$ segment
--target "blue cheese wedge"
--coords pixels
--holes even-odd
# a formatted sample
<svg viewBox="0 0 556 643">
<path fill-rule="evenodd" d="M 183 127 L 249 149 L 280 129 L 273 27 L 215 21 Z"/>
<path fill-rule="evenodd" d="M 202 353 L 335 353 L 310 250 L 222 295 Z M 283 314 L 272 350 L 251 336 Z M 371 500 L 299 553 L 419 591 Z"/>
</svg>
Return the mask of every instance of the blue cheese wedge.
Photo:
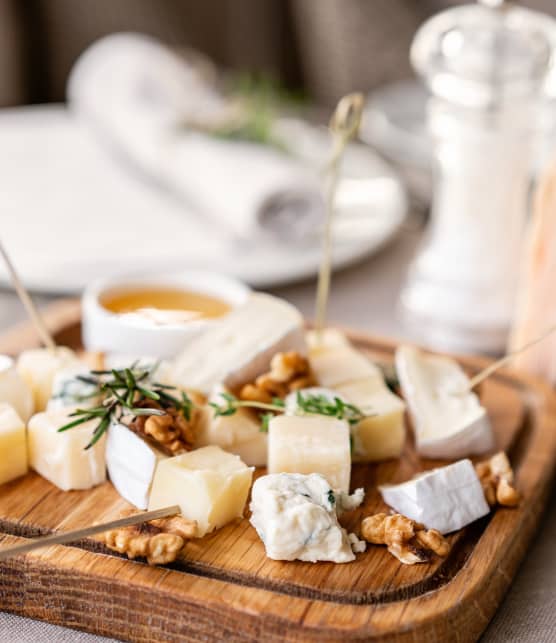
<svg viewBox="0 0 556 643">
<path fill-rule="evenodd" d="M 4 403 L 8 404 L 14 408 L 20 418 L 26 423 L 31 416 L 34 409 L 34 405 L 33 394 L 30 388 L 16 370 L 14 360 L 6 355 L 0 355 L 0 403 Z"/>
<path fill-rule="evenodd" d="M 172 369 L 171 378 L 174 384 L 209 394 L 216 385 L 220 384 L 232 390 L 236 390 L 244 384 L 255 380 L 257 376 L 269 370 L 271 358 L 277 353 L 284 351 L 295 351 L 306 355 L 306 347 L 302 316 L 293 306 L 281 299 L 257 292 L 251 296 L 245 305 L 237 309 L 209 328 L 177 358 Z"/>
<path fill-rule="evenodd" d="M 455 360 L 442 356 L 427 354 L 413 346 L 403 345 L 396 350 L 396 369 L 400 383 L 413 423 L 417 451 L 425 457 L 454 459 L 486 453 L 496 448 L 491 424 L 486 411 L 475 394 L 468 390 L 469 379 Z"/>
<path fill-rule="evenodd" d="M 90 372 L 85 364 L 78 363 L 67 367 L 59 371 L 54 375 L 52 383 L 52 394 L 47 404 L 47 410 L 51 410 L 67 408 L 84 408 L 96 406 L 99 401 L 99 397 L 95 394 L 97 387 L 80 379 L 81 376 L 86 377 Z"/>
<path fill-rule="evenodd" d="M 453 532 L 488 514 L 490 510 L 484 496 L 483 488 L 471 461 L 466 458 L 450 465 L 429 471 L 401 484 L 379 486 L 384 502 L 397 512 L 425 525 L 426 529 L 435 529 L 444 534 Z"/>
<path fill-rule="evenodd" d="M 352 534 L 348 534 L 338 523 L 338 515 L 344 510 L 351 510 L 361 504 L 364 494 L 362 489 L 358 489 L 352 496 L 333 490 L 324 477 L 318 474 L 305 475 L 293 473 L 283 473 L 264 476 L 258 479 L 253 486 L 250 508 L 252 513 L 250 520 L 264 544 L 267 556 L 275 560 L 298 560 L 311 562 L 326 561 L 341 563 L 352 562 L 355 558 L 354 552 L 364 551 L 365 545 Z"/>
</svg>

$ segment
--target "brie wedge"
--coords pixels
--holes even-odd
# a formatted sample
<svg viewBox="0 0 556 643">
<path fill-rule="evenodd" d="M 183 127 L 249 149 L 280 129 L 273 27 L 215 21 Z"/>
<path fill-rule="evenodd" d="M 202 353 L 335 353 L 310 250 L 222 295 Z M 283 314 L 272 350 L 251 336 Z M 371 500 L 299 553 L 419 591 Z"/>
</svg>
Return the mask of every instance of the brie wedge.
<svg viewBox="0 0 556 643">
<path fill-rule="evenodd" d="M 85 448 L 91 439 L 93 431 L 97 423 L 94 419 L 63 432 L 58 432 L 59 428 L 74 419 L 69 417 L 69 410 L 59 409 L 40 413 L 33 416 L 28 423 L 29 466 L 42 476 L 64 491 L 75 489 L 88 489 L 100 484 L 106 480 L 105 446 L 105 435 L 94 446 L 87 450 Z"/>
<path fill-rule="evenodd" d="M 324 477 L 318 474 L 305 475 L 292 473 L 282 473 L 260 477 L 253 485 L 250 508 L 252 513 L 250 520 L 265 546 L 267 556 L 273 560 L 329 561 L 339 563 L 352 562 L 355 558 L 353 551 L 364 551 L 364 544 L 340 526 L 337 519 L 342 507 L 352 509 L 362 503 L 364 493 L 362 489 L 358 489 L 352 496 L 334 491 Z"/>
<path fill-rule="evenodd" d="M 0 355 L 0 403 L 6 403 L 12 406 L 23 421 L 26 423 L 33 413 L 34 406 L 33 395 L 30 388 L 19 374 L 17 373 L 14 360 L 5 355 Z"/>
<path fill-rule="evenodd" d="M 461 368 L 454 360 L 447 357 L 427 354 L 412 346 L 405 345 L 399 347 L 396 352 L 396 368 L 400 383 L 413 423 L 415 433 L 416 449 L 423 456 L 433 458 L 456 458 L 485 453 L 495 448 L 494 436 L 486 410 L 473 392 L 467 390 L 469 380 Z"/>
<path fill-rule="evenodd" d="M 251 296 L 245 305 L 237 309 L 209 328 L 176 359 L 172 374 L 172 380 L 174 384 L 209 394 L 214 387 L 221 383 L 229 389 L 235 390 L 246 383 L 254 381 L 257 376 L 269 370 L 271 358 L 279 351 L 296 351 L 306 355 L 306 347 L 303 326 L 303 318 L 295 308 L 284 300 L 264 294 L 256 293 Z"/>
<path fill-rule="evenodd" d="M 147 509 L 149 495 L 155 471 L 158 463 L 167 457 L 163 452 L 150 445 L 127 427 L 120 423 L 114 423 L 109 427 L 106 445 L 106 461 L 109 477 L 113 485 L 121 496 L 139 509 Z"/>
<path fill-rule="evenodd" d="M 379 488 L 384 501 L 397 512 L 425 525 L 429 529 L 436 529 L 443 534 L 455 531 L 488 514 L 490 510 L 485 498 L 481 483 L 470 460 L 464 459 L 450 465 L 425 472 L 406 482 L 395 485 L 384 485 Z"/>
<path fill-rule="evenodd" d="M 13 407 L 6 403 L 0 403 L 0 485 L 26 474 L 28 470 L 28 461 L 27 448 L 26 429 L 25 425 Z"/>
</svg>

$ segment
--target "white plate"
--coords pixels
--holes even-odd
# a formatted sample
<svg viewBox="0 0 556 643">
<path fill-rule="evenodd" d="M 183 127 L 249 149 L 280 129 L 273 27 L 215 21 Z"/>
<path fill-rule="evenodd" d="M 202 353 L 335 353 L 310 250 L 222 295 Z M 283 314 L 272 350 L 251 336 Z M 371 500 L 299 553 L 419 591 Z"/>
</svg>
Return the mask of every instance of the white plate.
<svg viewBox="0 0 556 643">
<path fill-rule="evenodd" d="M 86 129 L 75 121 L 63 106 L 53 105 L 1 110 L 0 117 L 0 234 L 27 287 L 36 291 L 73 293 L 94 279 L 135 272 L 207 269 L 233 275 L 256 287 L 267 287 L 305 278 L 316 274 L 320 253 L 318 237 L 300 244 L 252 243 L 230 239 L 216 226 L 187 210 L 183 204 L 106 152 Z M 346 155 L 342 180 L 339 187 L 339 205 L 335 227 L 334 267 L 346 266 L 376 251 L 396 233 L 406 216 L 407 202 L 405 190 L 395 172 L 366 146 L 353 144 Z M 329 148 L 329 138 L 325 130 L 297 121 L 283 121 L 281 126 L 301 157 L 319 162 Z M 9 282 L 5 268 L 0 265 L 0 283 Z"/>
</svg>

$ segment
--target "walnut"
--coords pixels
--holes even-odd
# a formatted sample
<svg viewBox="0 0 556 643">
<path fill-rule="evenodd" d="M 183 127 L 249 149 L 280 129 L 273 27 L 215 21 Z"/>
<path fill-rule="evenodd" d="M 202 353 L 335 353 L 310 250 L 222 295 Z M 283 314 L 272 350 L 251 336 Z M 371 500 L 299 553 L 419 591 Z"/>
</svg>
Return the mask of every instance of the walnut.
<svg viewBox="0 0 556 643">
<path fill-rule="evenodd" d="M 145 523 L 107 531 L 99 537 L 100 541 L 105 543 L 108 548 L 127 555 L 130 559 L 141 557 L 146 558 L 149 564 L 166 564 L 174 561 L 178 556 L 184 547 L 186 540 L 195 536 L 197 529 L 197 522 L 187 520 L 179 516 L 155 520 Z"/>
<path fill-rule="evenodd" d="M 518 505 L 520 500 L 520 495 L 513 485 L 514 481 L 514 474 L 507 456 L 504 452 L 499 452 L 486 461 L 479 462 L 475 466 L 476 472 L 481 482 L 487 503 L 491 506 L 495 506 L 497 504 L 508 507 L 514 507 Z"/>
<path fill-rule="evenodd" d="M 387 515 L 383 512 L 363 519 L 361 526 L 361 534 L 364 539 L 375 544 L 384 544 L 388 546 L 388 551 L 404 564 L 413 564 L 430 561 L 432 553 L 444 558 L 449 553 L 450 547 L 448 542 L 436 529 L 426 530 L 424 526 L 400 514 Z"/>
<path fill-rule="evenodd" d="M 275 354 L 271 360 L 269 372 L 262 374 L 253 382 L 245 384 L 239 391 L 239 398 L 243 400 L 271 403 L 273 398 L 283 399 L 290 392 L 315 385 L 316 381 L 312 373 L 308 359 L 294 351 Z"/>
</svg>

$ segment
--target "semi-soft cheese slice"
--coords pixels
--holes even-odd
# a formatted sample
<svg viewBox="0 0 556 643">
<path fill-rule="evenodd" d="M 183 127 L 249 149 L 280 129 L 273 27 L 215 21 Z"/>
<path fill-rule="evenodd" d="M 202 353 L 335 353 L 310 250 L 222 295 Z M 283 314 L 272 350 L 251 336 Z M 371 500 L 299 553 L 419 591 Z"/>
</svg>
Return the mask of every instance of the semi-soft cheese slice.
<svg viewBox="0 0 556 643">
<path fill-rule="evenodd" d="M 26 474 L 28 470 L 28 463 L 26 429 L 25 424 L 11 405 L 0 402 L 0 485 Z"/>
<path fill-rule="evenodd" d="M 45 410 L 51 397 L 54 378 L 58 372 L 68 367 L 82 364 L 73 351 L 65 347 L 58 347 L 53 351 L 46 349 L 34 349 L 22 352 L 17 361 L 17 370 L 33 393 L 35 413 Z"/>
<path fill-rule="evenodd" d="M 105 440 L 104 434 L 94 446 L 86 450 L 84 449 L 90 441 L 94 430 L 98 422 L 94 419 L 63 432 L 58 432 L 58 429 L 72 420 L 67 409 L 56 409 L 34 415 L 30 420 L 28 426 L 28 442 L 29 464 L 32 469 L 64 491 L 75 489 L 88 489 L 106 481 Z"/>
<path fill-rule="evenodd" d="M 109 477 L 112 483 L 120 495 L 126 500 L 140 509 L 146 509 L 148 505 L 149 494 L 158 462 L 168 457 L 161 451 L 152 446 L 124 425 L 120 423 L 114 423 L 109 427 L 106 448 L 106 460 Z"/>
<path fill-rule="evenodd" d="M 397 485 L 382 485 L 379 489 L 385 502 L 397 512 L 425 525 L 429 529 L 436 529 L 444 534 L 455 531 L 488 514 L 490 510 L 485 498 L 481 483 L 470 460 L 464 459 L 450 465 L 423 473 L 408 481 Z"/>
<path fill-rule="evenodd" d="M 243 514 L 252 480 L 253 469 L 245 465 L 238 456 L 226 452 L 216 446 L 208 446 L 190 452 L 160 461 L 157 467 L 152 485 L 149 503 L 149 510 L 175 505 L 179 505 L 183 516 L 188 519 L 197 521 L 199 537 L 223 526 Z"/>
<path fill-rule="evenodd" d="M 322 475 L 316 474 L 305 475 L 292 473 L 282 473 L 260 477 L 253 485 L 250 508 L 252 513 L 250 520 L 264 544 L 267 556 L 273 560 L 329 561 L 339 563 L 352 562 L 355 558 L 353 551 L 365 551 L 365 546 L 353 534 L 349 534 L 338 524 L 337 516 L 344 510 L 355 509 L 363 500 L 363 490 L 359 489 L 351 496 L 333 490 L 328 482 Z"/>
<path fill-rule="evenodd" d="M 270 474 L 283 472 L 307 474 L 316 473 L 322 474 L 333 488 L 345 492 L 349 491 L 351 464 L 349 425 L 346 421 L 319 415 L 309 416 L 283 415 L 272 418 L 269 423 L 268 434 L 268 470 Z"/>
<path fill-rule="evenodd" d="M 10 404 L 24 422 L 27 422 L 33 413 L 34 407 L 33 395 L 30 388 L 19 374 L 17 373 L 14 360 L 6 355 L 0 355 L 0 402 Z"/>
<path fill-rule="evenodd" d="M 427 354 L 413 346 L 403 345 L 396 350 L 396 368 L 401 387 L 413 422 L 417 450 L 421 455 L 432 458 L 456 458 L 485 453 L 495 448 L 495 440 L 488 414 L 476 395 L 468 389 L 469 379 L 455 360 L 442 356 Z"/>
<path fill-rule="evenodd" d="M 247 382 L 251 382 L 259 375 L 268 371 L 271 359 L 279 351 L 297 351 L 306 355 L 306 349 L 302 316 L 292 305 L 281 299 L 260 293 L 252 295 L 246 303 L 213 325 L 178 357 L 173 368 L 172 379 L 175 384 L 209 394 L 214 387 L 220 383 L 233 391 Z"/>
</svg>

